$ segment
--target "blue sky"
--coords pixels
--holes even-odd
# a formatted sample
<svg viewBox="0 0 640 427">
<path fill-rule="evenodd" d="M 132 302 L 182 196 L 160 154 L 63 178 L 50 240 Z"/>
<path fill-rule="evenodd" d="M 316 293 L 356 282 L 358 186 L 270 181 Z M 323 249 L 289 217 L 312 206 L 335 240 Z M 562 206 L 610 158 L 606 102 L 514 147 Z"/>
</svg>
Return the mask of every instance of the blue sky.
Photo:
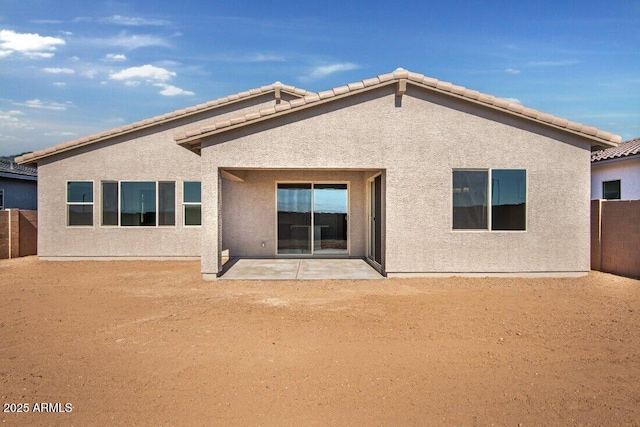
<svg viewBox="0 0 640 427">
<path fill-rule="evenodd" d="M 133 1 L 127 2 L 71 0 L 3 0 L 0 9 L 0 156 L 41 148 L 276 81 L 318 91 L 403 68 L 500 97 L 513 99 L 527 106 L 616 133 L 625 140 L 640 136 L 640 0 L 615 1 L 461 2 L 364 2 L 334 1 L 313 2 L 249 1 Z"/>
</svg>

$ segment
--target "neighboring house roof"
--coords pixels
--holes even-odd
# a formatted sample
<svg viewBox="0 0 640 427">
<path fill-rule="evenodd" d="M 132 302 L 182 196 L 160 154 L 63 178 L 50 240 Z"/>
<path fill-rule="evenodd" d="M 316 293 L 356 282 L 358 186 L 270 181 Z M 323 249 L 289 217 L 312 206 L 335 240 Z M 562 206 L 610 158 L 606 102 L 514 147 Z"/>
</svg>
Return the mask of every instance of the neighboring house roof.
<svg viewBox="0 0 640 427">
<path fill-rule="evenodd" d="M 632 156 L 640 155 L 640 138 L 636 138 L 619 144 L 617 147 L 613 147 L 592 152 L 591 157 L 591 162 L 593 163 L 601 161 Z"/>
<path fill-rule="evenodd" d="M 167 113 L 109 130 L 66 142 L 55 146 L 33 152 L 16 158 L 17 162 L 21 164 L 35 163 L 36 161 L 59 153 L 113 138 L 121 135 L 158 125 L 167 123 L 171 121 L 213 110 L 220 107 L 273 92 L 278 99 L 281 92 L 298 97 L 302 97 L 314 93 L 293 86 L 275 82 L 275 83 L 244 91 L 201 104 Z"/>
<path fill-rule="evenodd" d="M 391 84 L 398 84 L 398 95 L 403 94 L 408 83 L 433 91 L 486 106 L 590 139 L 597 146 L 610 146 L 615 147 L 621 138 L 608 132 L 535 110 L 516 103 L 445 82 L 399 68 L 393 72 L 321 92 L 306 95 L 306 96 L 234 118 L 219 121 L 212 124 L 178 133 L 174 137 L 177 143 L 181 145 L 196 151 L 203 138 L 265 120 L 291 113 L 300 110 Z"/>
<path fill-rule="evenodd" d="M 37 169 L 32 167 L 20 165 L 15 163 L 10 160 L 0 159 L 0 177 L 17 179 L 28 180 L 37 180 Z"/>
</svg>

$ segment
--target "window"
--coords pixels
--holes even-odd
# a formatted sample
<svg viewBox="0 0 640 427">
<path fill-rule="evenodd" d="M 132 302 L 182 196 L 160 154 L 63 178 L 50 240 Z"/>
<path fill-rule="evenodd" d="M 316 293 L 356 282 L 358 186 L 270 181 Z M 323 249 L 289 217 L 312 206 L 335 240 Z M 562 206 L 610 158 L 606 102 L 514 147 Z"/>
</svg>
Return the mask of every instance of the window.
<svg viewBox="0 0 640 427">
<path fill-rule="evenodd" d="M 491 170 L 491 185 L 492 205 L 491 216 L 492 230 L 526 230 L 526 170 Z"/>
<path fill-rule="evenodd" d="M 492 170 L 453 170 L 453 230 L 482 230 L 509 231 L 526 230 L 526 170 L 496 169 Z M 491 197 L 491 210 L 488 209 L 489 194 Z"/>
<path fill-rule="evenodd" d="M 67 226 L 93 226 L 93 182 L 89 181 L 71 181 L 67 183 Z"/>
<path fill-rule="evenodd" d="M 175 226 L 175 207 L 176 203 L 175 198 L 175 182 L 158 182 L 158 225 L 163 226 Z"/>
<path fill-rule="evenodd" d="M 453 171 L 453 229 L 487 229 L 488 214 L 487 209 L 487 185 L 488 171 L 464 170 Z"/>
<path fill-rule="evenodd" d="M 607 181 L 603 182 L 603 199 L 621 199 L 621 180 L 615 180 L 611 181 Z"/>
<path fill-rule="evenodd" d="M 102 226 L 131 226 L 135 227 L 158 226 L 175 226 L 175 182 L 160 182 L 150 181 L 146 182 L 130 181 L 121 182 L 109 181 L 102 181 Z"/>
<path fill-rule="evenodd" d="M 0 189 L 0 210 L 3 210 L 4 208 L 4 189 Z"/>
<path fill-rule="evenodd" d="M 184 223 L 185 226 L 201 226 L 201 182 L 184 182 L 183 191 L 183 201 Z"/>
<path fill-rule="evenodd" d="M 102 181 L 102 226 L 118 226 L 118 183 L 114 182 Z"/>
</svg>

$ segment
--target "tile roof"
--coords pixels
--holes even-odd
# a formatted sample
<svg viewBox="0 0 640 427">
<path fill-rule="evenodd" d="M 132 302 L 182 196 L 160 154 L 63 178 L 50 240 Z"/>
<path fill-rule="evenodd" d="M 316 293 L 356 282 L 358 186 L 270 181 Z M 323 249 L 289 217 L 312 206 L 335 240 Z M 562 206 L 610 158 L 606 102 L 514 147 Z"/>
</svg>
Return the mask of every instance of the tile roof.
<svg viewBox="0 0 640 427">
<path fill-rule="evenodd" d="M 640 138 L 636 138 L 631 140 L 620 143 L 617 147 L 613 147 L 591 152 L 591 163 L 600 161 L 637 155 L 640 155 Z"/>
<path fill-rule="evenodd" d="M 26 166 L 17 164 L 9 160 L 0 159 L 0 173 L 7 174 L 17 175 L 22 176 L 37 177 L 37 169 L 33 167 Z"/>
<path fill-rule="evenodd" d="M 523 105 L 482 93 L 406 70 L 398 68 L 394 72 L 380 75 L 376 77 L 352 83 L 329 90 L 321 92 L 309 94 L 301 98 L 282 103 L 234 118 L 215 122 L 210 125 L 177 133 L 174 137 L 177 143 L 188 148 L 197 144 L 202 138 L 256 122 L 329 101 L 397 82 L 402 80 L 424 88 L 494 108 L 499 110 L 588 138 L 602 146 L 614 146 L 621 140 L 619 136 L 588 126 L 522 106 Z"/>
<path fill-rule="evenodd" d="M 66 142 L 58 145 L 33 152 L 16 158 L 16 162 L 22 164 L 29 163 L 33 163 L 38 160 L 60 152 L 66 151 L 91 144 L 121 135 L 168 122 L 195 114 L 206 112 L 228 104 L 279 90 L 295 96 L 301 97 L 314 93 L 309 91 L 289 85 L 286 85 L 276 81 L 275 83 L 244 91 L 204 103 L 178 110 L 139 121 L 119 127 Z"/>
</svg>

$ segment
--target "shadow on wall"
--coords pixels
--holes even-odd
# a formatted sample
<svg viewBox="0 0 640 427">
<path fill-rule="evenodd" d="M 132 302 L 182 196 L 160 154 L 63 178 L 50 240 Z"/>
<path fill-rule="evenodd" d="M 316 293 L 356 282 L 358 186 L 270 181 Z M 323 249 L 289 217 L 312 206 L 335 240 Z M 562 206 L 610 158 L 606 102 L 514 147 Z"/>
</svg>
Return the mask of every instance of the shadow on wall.
<svg viewBox="0 0 640 427">
<path fill-rule="evenodd" d="M 640 278 L 640 228 L 640 200 L 625 201 L 621 200 L 591 200 L 591 269 L 633 278 Z"/>
</svg>

